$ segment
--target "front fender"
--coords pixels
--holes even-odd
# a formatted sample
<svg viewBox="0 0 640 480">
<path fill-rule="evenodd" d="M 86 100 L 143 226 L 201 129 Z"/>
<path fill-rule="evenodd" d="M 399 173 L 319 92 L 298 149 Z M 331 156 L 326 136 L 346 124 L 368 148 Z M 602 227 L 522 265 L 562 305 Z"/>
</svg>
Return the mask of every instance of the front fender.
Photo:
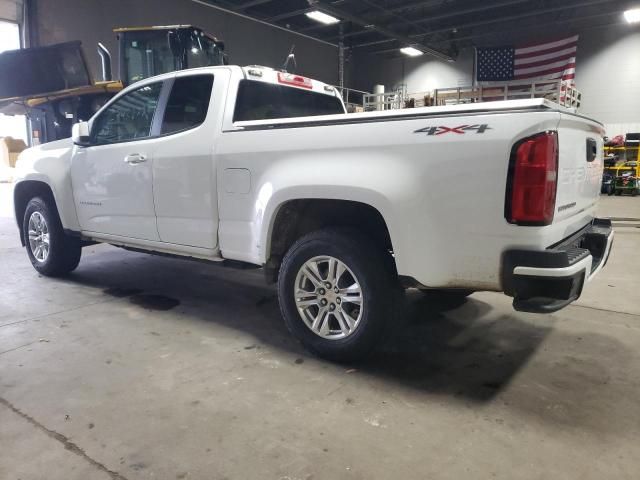
<svg viewBox="0 0 640 480">
<path fill-rule="evenodd" d="M 16 164 L 16 183 L 14 196 L 18 196 L 24 188 L 28 188 L 26 182 L 39 182 L 48 186 L 53 195 L 62 225 L 66 230 L 80 231 L 74 200 L 70 174 L 73 145 L 70 139 L 65 139 L 58 141 L 52 142 L 36 147 L 28 149 L 22 152 Z M 22 219 L 16 218 L 17 222 L 21 224 Z"/>
</svg>

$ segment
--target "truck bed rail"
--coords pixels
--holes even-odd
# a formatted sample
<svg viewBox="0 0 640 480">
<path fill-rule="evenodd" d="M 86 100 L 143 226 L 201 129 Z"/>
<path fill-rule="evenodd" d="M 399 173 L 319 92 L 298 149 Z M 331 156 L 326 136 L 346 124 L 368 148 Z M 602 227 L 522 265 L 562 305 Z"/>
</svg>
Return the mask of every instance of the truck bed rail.
<svg viewBox="0 0 640 480">
<path fill-rule="evenodd" d="M 436 89 L 430 92 L 422 92 L 403 94 L 399 91 L 363 95 L 363 107 L 365 111 L 380 110 L 388 110 L 429 106 L 446 106 L 450 105 L 496 101 L 536 98 L 545 98 L 567 108 L 579 109 L 581 102 L 581 93 L 573 86 L 559 80 L 527 82 L 509 82 L 488 86 L 464 86 Z"/>
</svg>

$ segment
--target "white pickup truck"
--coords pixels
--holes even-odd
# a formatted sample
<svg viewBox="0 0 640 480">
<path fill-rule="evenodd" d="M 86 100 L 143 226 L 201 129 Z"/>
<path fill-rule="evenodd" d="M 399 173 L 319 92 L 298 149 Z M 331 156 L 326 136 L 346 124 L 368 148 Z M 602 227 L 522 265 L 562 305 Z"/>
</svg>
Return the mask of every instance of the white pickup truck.
<svg viewBox="0 0 640 480">
<path fill-rule="evenodd" d="M 369 353 L 392 322 L 402 287 L 462 296 L 478 290 L 501 291 L 514 298 L 513 306 L 520 311 L 553 312 L 578 299 L 586 282 L 606 263 L 614 236 L 610 221 L 594 218 L 603 166 L 603 125 L 542 99 L 346 114 L 342 100 L 334 88 L 314 80 L 261 67 L 222 66 L 182 71 L 143 80 L 123 90 L 86 123 L 75 124 L 72 138 L 29 149 L 18 160 L 14 213 L 30 260 L 38 272 L 55 277 L 76 269 L 83 245 L 98 241 L 136 250 L 218 261 L 231 260 L 263 267 L 268 281 L 277 282 L 281 311 L 289 329 L 308 349 L 333 360 L 351 360 Z"/>
</svg>

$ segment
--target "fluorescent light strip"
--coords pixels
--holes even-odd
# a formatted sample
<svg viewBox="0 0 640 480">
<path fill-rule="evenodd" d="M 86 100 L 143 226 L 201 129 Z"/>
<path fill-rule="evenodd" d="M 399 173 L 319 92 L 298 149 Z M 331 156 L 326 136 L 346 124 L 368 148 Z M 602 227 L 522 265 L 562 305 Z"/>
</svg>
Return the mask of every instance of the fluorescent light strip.
<svg viewBox="0 0 640 480">
<path fill-rule="evenodd" d="M 316 21 L 326 25 L 337 24 L 340 20 L 337 18 L 317 10 L 313 10 L 315 11 L 306 12 L 306 16 Z"/>
<path fill-rule="evenodd" d="M 401 52 L 409 56 L 415 57 L 423 55 L 425 53 L 420 50 L 413 47 L 405 47 L 400 49 Z"/>
<path fill-rule="evenodd" d="M 640 8 L 633 8 L 635 9 L 626 10 L 624 13 L 624 17 L 628 23 L 636 23 L 640 22 Z"/>
<path fill-rule="evenodd" d="M 327 45 L 338 48 L 338 45 L 294 30 L 272 23 L 267 22 L 238 12 L 236 11 L 214 5 L 203 0 L 191 0 L 192 2 L 210 8 L 251 21 L 258 23 L 299 36 Z"/>
</svg>

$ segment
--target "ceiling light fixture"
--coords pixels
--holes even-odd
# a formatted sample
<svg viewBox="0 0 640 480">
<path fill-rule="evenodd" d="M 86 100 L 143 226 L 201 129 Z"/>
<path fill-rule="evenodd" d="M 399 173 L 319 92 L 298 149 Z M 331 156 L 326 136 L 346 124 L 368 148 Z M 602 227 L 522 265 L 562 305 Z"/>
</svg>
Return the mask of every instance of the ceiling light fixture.
<svg viewBox="0 0 640 480">
<path fill-rule="evenodd" d="M 624 17 L 628 23 L 636 23 L 640 22 L 640 8 L 633 8 L 635 9 L 626 10 L 624 13 Z"/>
<path fill-rule="evenodd" d="M 405 47 L 400 49 L 401 52 L 406 55 L 410 56 L 415 57 L 423 55 L 424 52 L 416 48 L 412 47 Z"/>
<path fill-rule="evenodd" d="M 341 21 L 337 18 L 317 10 L 313 10 L 315 11 L 306 12 L 306 16 L 314 20 L 323 24 L 328 25 L 339 23 Z"/>
</svg>

